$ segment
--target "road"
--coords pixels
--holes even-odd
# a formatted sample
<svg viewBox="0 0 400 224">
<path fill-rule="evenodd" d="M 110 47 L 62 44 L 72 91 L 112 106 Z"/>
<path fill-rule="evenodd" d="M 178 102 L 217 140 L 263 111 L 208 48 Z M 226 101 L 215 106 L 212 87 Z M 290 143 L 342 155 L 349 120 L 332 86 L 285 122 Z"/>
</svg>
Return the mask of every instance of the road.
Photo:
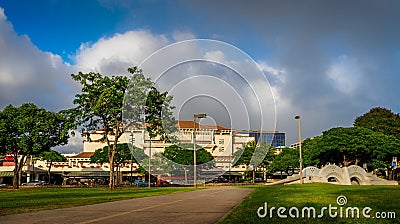
<svg viewBox="0 0 400 224">
<path fill-rule="evenodd" d="M 188 223 L 192 224 L 201 223 L 216 223 L 228 214 L 237 205 L 253 191 L 253 189 L 245 188 L 237 188 L 226 186 L 221 187 L 213 187 L 208 189 L 150 197 L 140 198 L 99 204 L 59 209 L 5 216 L 0 216 L 0 223 L 5 223 L 9 224 L 18 223 L 53 223 L 78 223 L 85 224 L 94 223 L 98 224 L 105 223 L 109 224 L 130 223 Z"/>
</svg>

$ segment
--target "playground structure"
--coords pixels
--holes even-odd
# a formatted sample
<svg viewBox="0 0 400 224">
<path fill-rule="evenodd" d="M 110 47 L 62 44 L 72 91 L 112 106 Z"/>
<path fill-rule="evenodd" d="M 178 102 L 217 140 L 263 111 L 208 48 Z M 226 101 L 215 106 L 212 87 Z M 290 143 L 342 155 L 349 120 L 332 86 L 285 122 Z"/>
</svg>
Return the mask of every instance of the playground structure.
<svg viewBox="0 0 400 224">
<path fill-rule="evenodd" d="M 303 176 L 303 183 L 312 183 L 316 182 L 323 183 L 329 183 L 341 185 L 398 185 L 398 181 L 391 181 L 383 179 L 378 177 L 374 174 L 368 173 L 360 166 L 354 165 L 347 167 L 338 167 L 340 166 L 330 164 L 325 166 L 320 169 L 312 166 L 304 168 L 302 172 Z M 291 176 L 286 179 L 278 181 L 271 184 L 293 184 L 300 183 L 300 179 L 299 173 Z"/>
</svg>

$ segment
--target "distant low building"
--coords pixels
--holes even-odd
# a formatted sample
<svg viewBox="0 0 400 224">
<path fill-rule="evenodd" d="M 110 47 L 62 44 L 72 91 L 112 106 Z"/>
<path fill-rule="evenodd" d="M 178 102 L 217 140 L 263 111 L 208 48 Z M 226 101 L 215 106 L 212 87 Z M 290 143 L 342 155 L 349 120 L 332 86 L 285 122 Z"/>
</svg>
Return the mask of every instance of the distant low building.
<svg viewBox="0 0 400 224">
<path fill-rule="evenodd" d="M 174 135 L 181 144 L 188 143 L 193 143 L 194 129 L 196 132 L 196 144 L 201 146 L 210 153 L 214 158 L 214 165 L 216 169 L 224 170 L 233 175 L 241 175 L 244 171 L 253 168 L 245 165 L 240 165 L 232 167 L 234 153 L 242 148 L 247 142 L 256 140 L 262 142 L 278 147 L 284 146 L 285 142 L 285 133 L 277 131 L 251 131 L 235 130 L 217 125 L 206 125 L 191 121 L 181 119 L 178 123 L 178 130 Z M 103 148 L 106 144 L 103 140 L 103 131 L 99 130 L 91 132 L 90 139 L 85 139 L 83 143 L 83 152 L 75 155 L 66 155 L 67 162 L 54 162 L 51 171 L 56 178 L 53 182 L 68 184 L 84 183 L 94 181 L 99 183 L 107 181 L 109 177 L 109 164 L 94 164 L 90 163 L 90 158 L 97 149 Z M 158 137 L 151 139 L 145 130 L 129 129 L 119 138 L 119 143 L 130 143 L 138 148 L 142 149 L 148 155 L 151 141 L 151 154 L 164 151 L 166 147 L 173 145 L 165 141 Z M 22 182 L 33 180 L 47 180 L 47 170 L 49 165 L 47 162 L 32 158 L 27 161 L 27 165 L 23 169 Z M 141 178 L 139 174 L 133 173 L 139 165 L 134 163 L 130 164 L 120 165 L 118 174 L 120 181 L 129 180 L 131 176 L 134 178 Z M 13 165 L 12 161 L 5 161 L 0 166 L 0 183 L 5 182 L 9 183 L 12 177 Z M 112 135 L 109 140 L 113 140 Z"/>
</svg>

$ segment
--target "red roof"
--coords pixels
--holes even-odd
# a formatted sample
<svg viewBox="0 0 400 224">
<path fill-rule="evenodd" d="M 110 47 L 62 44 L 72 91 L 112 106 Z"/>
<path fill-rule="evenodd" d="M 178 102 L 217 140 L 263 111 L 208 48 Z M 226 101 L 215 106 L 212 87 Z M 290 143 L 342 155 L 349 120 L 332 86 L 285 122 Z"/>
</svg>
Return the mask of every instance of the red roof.
<svg viewBox="0 0 400 224">
<path fill-rule="evenodd" d="M 194 122 L 190 120 L 179 120 L 178 123 L 178 127 L 182 129 L 193 129 L 195 125 L 196 130 L 197 129 L 209 129 L 226 130 L 231 130 L 228 128 L 226 128 L 222 126 L 216 125 L 199 124 L 197 121 L 194 125 Z"/>
<path fill-rule="evenodd" d="M 83 152 L 79 154 L 74 156 L 68 157 L 71 158 L 89 158 L 95 153 L 93 152 Z"/>
</svg>

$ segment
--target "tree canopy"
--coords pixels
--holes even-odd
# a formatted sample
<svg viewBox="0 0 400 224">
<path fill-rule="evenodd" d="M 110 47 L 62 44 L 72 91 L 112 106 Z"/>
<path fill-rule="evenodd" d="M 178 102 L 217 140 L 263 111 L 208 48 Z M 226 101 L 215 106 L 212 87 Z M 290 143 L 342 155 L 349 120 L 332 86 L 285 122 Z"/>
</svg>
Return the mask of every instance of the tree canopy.
<svg viewBox="0 0 400 224">
<path fill-rule="evenodd" d="M 312 139 L 305 140 L 303 144 L 305 163 L 316 163 L 307 165 L 323 165 L 330 163 L 342 164 L 343 166 L 356 165 L 361 165 L 365 162 L 372 169 L 380 167 L 382 168 L 390 166 L 393 155 L 394 156 L 400 155 L 400 141 L 394 137 L 390 136 L 361 127 L 351 127 L 347 128 L 342 127 L 334 128 L 327 131 L 323 132 L 322 136 Z"/>
<path fill-rule="evenodd" d="M 58 113 L 47 111 L 43 108 L 39 108 L 35 105 L 31 103 L 24 103 L 19 107 L 15 107 L 11 105 L 7 106 L 4 110 L 0 112 L 0 153 L 5 154 L 13 154 L 15 166 L 14 171 L 13 188 L 19 188 L 19 174 L 28 156 L 38 156 L 42 153 L 49 150 L 53 147 L 60 145 L 67 144 L 69 136 L 69 131 L 72 127 L 70 120 L 66 117 L 64 113 Z"/>
<path fill-rule="evenodd" d="M 290 167 L 294 168 L 299 167 L 299 150 L 296 148 L 283 148 L 281 153 L 276 156 L 273 160 L 273 161 L 269 166 L 269 168 L 271 172 L 280 171 L 286 171 Z"/>
<path fill-rule="evenodd" d="M 258 143 L 255 141 L 251 141 L 245 144 L 244 144 L 242 148 L 234 153 L 234 157 L 233 166 L 239 165 L 240 164 L 244 164 L 252 166 L 253 168 L 252 182 L 254 183 L 255 179 L 255 171 L 257 166 L 267 167 L 272 162 L 274 155 L 274 149 L 265 143 Z"/>
<path fill-rule="evenodd" d="M 125 164 L 125 163 L 130 161 L 132 156 L 130 148 L 127 143 L 123 143 L 121 144 L 117 144 L 116 148 L 116 152 L 114 160 L 114 165 L 117 166 L 121 164 Z M 99 164 L 108 163 L 110 162 L 108 156 L 108 146 L 104 146 L 103 148 L 99 149 L 98 148 L 90 158 L 90 162 Z M 134 157 L 133 158 L 133 162 L 137 163 Z"/>
<path fill-rule="evenodd" d="M 193 144 L 181 144 L 179 145 L 172 145 L 166 148 L 162 154 L 163 156 L 172 161 L 179 164 L 184 165 L 194 165 L 194 161 Z M 198 165 L 205 164 L 213 160 L 214 159 L 211 153 L 210 153 L 203 148 L 197 145 L 196 146 L 196 164 Z"/>
<path fill-rule="evenodd" d="M 64 156 L 60 154 L 60 153 L 53 150 L 48 150 L 50 151 L 45 151 L 40 154 L 39 157 L 41 159 L 46 161 L 49 167 L 48 170 L 48 184 L 52 183 L 51 182 L 51 168 L 53 164 L 53 162 L 63 162 L 67 160 Z"/>
<path fill-rule="evenodd" d="M 75 119 L 76 127 L 81 127 L 82 134 L 86 136 L 90 140 L 92 132 L 101 130 L 102 136 L 101 140 L 107 144 L 108 159 L 110 163 L 110 181 L 109 185 L 110 189 L 114 189 L 115 185 L 114 174 L 114 162 L 117 144 L 120 137 L 124 132 L 124 128 L 122 122 L 122 115 L 124 104 L 124 96 L 129 83 L 128 77 L 122 76 L 111 76 L 113 77 L 103 76 L 98 73 L 83 73 L 79 72 L 78 74 L 71 74 L 72 78 L 82 85 L 81 94 L 76 94 L 73 103 L 77 106 L 68 111 L 71 117 Z M 131 68 L 127 70 L 133 74 L 134 79 L 148 84 L 136 89 L 131 88 L 129 92 L 135 91 L 143 93 L 142 89 L 151 85 L 151 81 L 145 78 L 141 72 L 135 68 Z M 132 109 L 136 108 L 133 104 Z"/>
<path fill-rule="evenodd" d="M 151 88 L 146 99 L 145 116 L 145 123 L 147 124 L 146 128 L 151 139 L 157 136 L 161 136 L 164 140 L 168 139 L 167 135 L 177 130 L 176 126 L 176 122 L 172 114 L 172 110 L 174 107 L 170 105 L 171 99 L 172 101 L 172 96 L 168 96 L 166 92 L 160 93 L 155 87 L 151 87 Z"/>
<path fill-rule="evenodd" d="M 242 148 L 234 153 L 234 160 L 233 165 L 236 166 L 234 165 L 244 164 L 252 166 L 261 166 L 266 167 L 273 159 L 275 150 L 276 149 L 264 143 L 258 143 L 255 141 L 251 141 L 246 144 L 244 144 Z"/>
<path fill-rule="evenodd" d="M 388 135 L 394 136 L 400 140 L 400 114 L 395 114 L 390 110 L 385 108 L 379 107 L 375 107 L 368 112 L 363 115 L 356 118 L 354 122 L 354 127 L 362 127 L 378 132 Z"/>
<path fill-rule="evenodd" d="M 71 75 L 74 80 L 80 83 L 82 87 L 81 93 L 76 95 L 74 102 L 77 106 L 69 111 L 70 116 L 76 120 L 76 126 L 81 128 L 82 133 L 90 140 L 93 130 L 103 135 L 100 141 L 106 143 L 108 160 L 110 163 L 110 189 L 114 189 L 114 167 L 119 139 L 125 132 L 126 128 L 147 128 L 151 138 L 164 133 L 166 129 L 162 129 L 162 119 L 164 115 L 170 118 L 172 113 L 170 111 L 173 107 L 168 106 L 172 98 L 166 95 L 168 93 L 160 93 L 153 87 L 154 83 L 150 79 L 145 77 L 140 69 L 134 67 L 127 70 L 132 74 L 131 80 L 124 76 L 103 76 L 98 73 L 80 73 Z"/>
</svg>

